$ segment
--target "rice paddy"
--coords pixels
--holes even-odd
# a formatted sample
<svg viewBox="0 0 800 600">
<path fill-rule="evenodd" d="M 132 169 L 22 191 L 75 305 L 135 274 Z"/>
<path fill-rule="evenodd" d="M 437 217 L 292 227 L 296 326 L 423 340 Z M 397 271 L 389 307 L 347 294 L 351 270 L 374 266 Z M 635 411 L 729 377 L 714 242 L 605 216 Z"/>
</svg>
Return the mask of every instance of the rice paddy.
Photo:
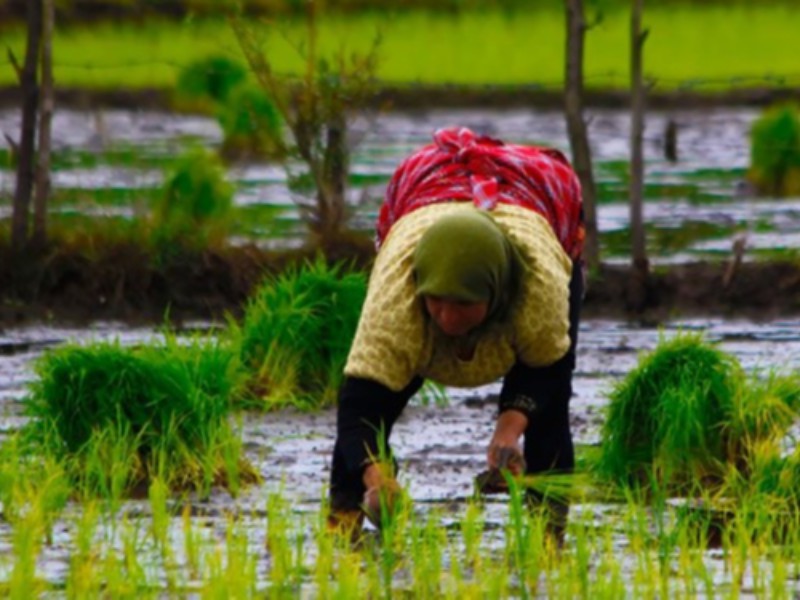
<svg viewBox="0 0 800 600">
<path fill-rule="evenodd" d="M 750 128 L 761 112 L 753 109 L 701 109 L 676 111 L 650 111 L 647 122 L 646 171 L 646 219 L 651 260 L 659 264 L 728 259 L 735 238 L 747 238 L 747 258 L 795 257 L 800 238 L 800 209 L 795 198 L 757 197 L 747 182 Z M 166 181 L 181 168 L 181 160 L 194 145 L 217 149 L 223 142 L 223 133 L 215 118 L 107 111 L 95 115 L 65 111 L 56 115 L 53 197 L 50 225 L 53 235 L 69 243 L 90 239 L 128 239 L 139 249 L 157 256 L 153 238 L 158 204 L 164 200 Z M 428 142 L 433 125 L 460 123 L 502 138 L 527 143 L 546 143 L 567 151 L 569 142 L 559 112 L 515 109 L 491 113 L 479 110 L 445 110 L 367 115 L 353 123 L 354 146 L 347 199 L 352 208 L 351 226 L 371 236 L 372 223 L 385 186 L 395 166 L 411 148 Z M 265 248 L 291 248 L 301 244 L 308 230 L 295 201 L 306 192 L 291 184 L 304 170 L 291 160 L 286 167 L 267 162 L 234 162 L 225 165 L 224 178 L 233 191 L 232 205 L 226 213 L 225 230 L 211 232 L 199 227 L 189 230 L 199 238 L 218 239 L 224 234 L 235 245 L 257 244 Z M 628 120 L 622 112 L 596 109 L 589 112 L 599 192 L 599 224 L 604 256 L 608 262 L 624 262 L 628 254 L 627 151 Z M 679 122 L 678 162 L 669 162 L 662 154 L 662 133 L 668 120 Z M 12 194 L 13 170 L 0 166 L 0 194 Z M 18 126 L 12 112 L 0 113 L 0 129 L 12 131 Z M 8 208 L 0 207 L 0 219 L 8 215 Z"/>
<path fill-rule="evenodd" d="M 326 488 L 335 417 L 334 398 L 365 286 L 365 273 L 320 262 L 267 279 L 245 305 L 242 320 L 200 325 L 200 333 L 131 330 L 115 323 L 74 331 L 51 327 L 1 330 L 0 417 L 0 593 L 11 598 L 179 597 L 666 598 L 791 598 L 800 593 L 797 424 L 800 324 L 795 320 L 751 323 L 717 320 L 672 323 L 663 328 L 592 320 L 583 323 L 572 413 L 579 467 L 567 481 L 539 476 L 526 482 L 548 494 L 569 496 L 571 507 L 563 548 L 552 540 L 543 513 L 526 510 L 516 485 L 509 496 L 475 497 L 473 477 L 484 468 L 497 384 L 467 393 L 430 386 L 417 396 L 395 429 L 393 442 L 401 463 L 401 483 L 412 500 L 379 532 L 369 527 L 357 545 L 326 530 Z M 223 165 L 183 151 L 195 145 L 224 149 L 227 123 L 204 117 L 106 111 L 57 115 L 52 234 L 63 241 L 86 246 L 88 261 L 103 239 L 124 239 L 138 250 L 134 260 L 162 260 L 166 251 L 211 244 L 292 248 L 306 233 L 295 201 L 303 192 L 301 166 L 235 161 Z M 728 258 L 733 238 L 747 236 L 748 258 L 796 253 L 800 214 L 796 198 L 756 199 L 745 183 L 752 109 L 650 113 L 648 122 L 647 209 L 653 263 Z M 323 46 L 363 46 L 381 31 L 379 78 L 388 83 L 524 84 L 555 88 L 562 80 L 563 17 L 557 10 L 532 13 L 442 16 L 401 13 L 384 22 L 375 14 L 324 23 Z M 754 13 L 740 6 L 648 10 L 647 70 L 661 89 L 713 89 L 794 81 L 795 13 L 780 3 Z M 108 26 L 62 32 L 58 40 L 57 80 L 69 86 L 175 86 L 181 68 L 203 55 L 236 52 L 234 42 L 224 25 L 189 21 L 180 25 Z M 381 191 L 400 156 L 429 139 L 432 126 L 459 123 L 510 140 L 567 147 L 560 114 L 529 111 L 431 111 L 421 114 L 366 115 L 356 123 L 350 196 L 355 229 L 369 231 Z M 607 261 L 627 261 L 627 114 L 594 110 L 590 122 L 600 186 L 600 226 Z M 612 10 L 588 38 L 587 75 L 591 87 L 622 87 L 625 83 L 627 20 Z M 682 130 L 677 164 L 662 157 L 664 124 L 675 118 Z M 285 39 L 275 36 L 269 46 L 282 71 L 296 70 L 298 64 Z M 0 193 L 11 188 L 10 151 L 0 150 Z M 16 128 L 15 115 L 0 113 L 0 130 Z M 166 208 L 176 196 L 186 205 L 177 219 Z M 281 24 L 290 39 L 298 37 L 298 24 Z M 20 33 L 6 32 L 11 47 L 21 46 Z M 208 195 L 191 196 L 185 189 L 209 189 Z"/>
<path fill-rule="evenodd" d="M 747 373 L 749 395 L 739 396 L 752 419 L 746 430 L 778 433 L 794 420 L 792 409 L 782 423 L 769 417 L 764 398 L 787 398 L 794 407 L 798 386 L 782 384 L 800 362 L 800 343 L 795 322 L 754 325 L 708 321 L 678 323 L 660 331 L 591 320 L 582 326 L 573 421 L 578 446 L 579 473 L 568 486 L 572 504 L 564 547 L 559 551 L 547 538 L 547 524 L 539 513 L 524 511 L 518 497 L 473 497 L 471 478 L 483 467 L 483 449 L 491 428 L 493 386 L 472 396 L 449 389 L 447 405 L 414 400 L 395 431 L 394 443 L 401 463 L 401 482 L 414 501 L 381 533 L 369 528 L 359 546 L 326 531 L 324 495 L 335 408 L 303 414 L 290 407 L 268 413 L 230 408 L 240 451 L 264 480 L 240 487 L 235 497 L 222 489 L 174 491 L 162 477 L 153 477 L 134 499 L 112 491 L 78 494 L 67 464 L 55 459 L 32 460 L 12 421 L 6 420 L 0 487 L 5 522 L 0 525 L 0 543 L 10 550 L 0 561 L 0 578 L 5 593 L 18 598 L 38 593 L 66 597 L 183 597 L 190 594 L 205 597 L 350 597 L 354 596 L 487 597 L 649 597 L 706 595 L 717 598 L 790 597 L 797 591 L 797 513 L 780 493 L 794 494 L 793 474 L 773 461 L 791 459 L 793 434 L 779 435 L 770 455 L 761 444 L 749 478 L 727 488 L 722 496 L 708 489 L 689 496 L 644 496 L 607 485 L 593 475 L 607 412 L 629 378 L 672 352 L 707 348 L 724 364 L 735 363 Z M 55 356 L 69 355 L 73 348 L 52 342 L 65 336 L 89 351 L 113 349 L 139 353 L 164 346 L 165 338 L 152 332 L 116 328 L 86 332 L 18 330 L 2 363 L 5 380 L 22 393 L 40 379 L 26 367 L 43 349 L 15 353 L 40 338 Z M 777 379 L 765 370 L 776 348 L 783 348 L 784 368 Z M 9 416 L 24 407 L 5 391 L 3 403 Z M 179 334 L 175 340 L 189 349 L 203 338 Z M 121 471 L 121 455 L 109 455 L 101 464 Z M 219 330 L 200 334 L 228 345 L 230 338 Z M 680 375 L 676 380 L 690 392 L 696 387 Z"/>
<path fill-rule="evenodd" d="M 561 4 L 551 4 L 530 11 L 466 11 L 456 15 L 421 11 L 375 12 L 343 16 L 330 15 L 321 22 L 320 48 L 323 55 L 366 51 L 379 38 L 377 78 L 386 83 L 404 85 L 423 84 L 524 85 L 555 88 L 563 81 L 564 24 Z M 800 75 L 794 58 L 800 51 L 797 35 L 798 15 L 789 3 L 768 3 L 757 7 L 726 3 L 688 6 L 648 6 L 643 15 L 650 34 L 645 50 L 646 72 L 661 90 L 692 89 L 703 91 L 746 87 L 797 85 Z M 225 20 L 188 20 L 176 24 L 150 22 L 144 27 L 116 24 L 95 24 L 89 27 L 57 30 L 53 48 L 57 48 L 56 79 L 61 85 L 94 88 L 175 88 L 181 69 L 210 55 L 239 56 L 238 47 Z M 621 89 L 627 87 L 628 74 L 628 14 L 625 9 L 604 5 L 600 23 L 589 31 L 586 40 L 586 79 L 588 87 Z M 302 21 L 270 22 L 265 47 L 278 72 L 302 72 L 303 60 L 298 48 L 303 37 Z M 5 43 L 21 56 L 24 40 L 22 30 L 4 31 Z M 14 82 L 13 68 L 8 62 L 0 70 L 0 85 Z"/>
</svg>

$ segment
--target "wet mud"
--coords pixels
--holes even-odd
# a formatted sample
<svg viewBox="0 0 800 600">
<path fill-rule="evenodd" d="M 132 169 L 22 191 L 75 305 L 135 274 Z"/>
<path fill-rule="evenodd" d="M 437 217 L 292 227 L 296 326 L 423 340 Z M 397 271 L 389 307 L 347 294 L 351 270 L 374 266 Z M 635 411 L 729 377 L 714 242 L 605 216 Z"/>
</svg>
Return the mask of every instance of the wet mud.
<svg viewBox="0 0 800 600">
<path fill-rule="evenodd" d="M 235 499 L 220 489 L 204 500 L 189 500 L 191 517 L 204 536 L 200 543 L 212 545 L 223 541 L 231 515 L 247 533 L 251 550 L 258 558 L 258 581 L 268 582 L 269 558 L 265 550 L 267 497 L 277 493 L 288 502 L 301 527 L 310 527 L 326 492 L 335 428 L 335 410 L 331 408 L 311 414 L 288 409 L 270 413 L 250 412 L 239 414 L 245 456 L 262 476 L 264 482 L 247 488 Z M 657 326 L 609 319 L 587 318 L 581 325 L 571 411 L 572 430 L 579 449 L 598 445 L 609 390 L 636 365 L 640 354 L 654 348 L 661 337 L 684 331 L 700 331 L 736 357 L 750 374 L 800 370 L 800 320 L 792 318 L 758 322 L 740 319 L 692 319 L 668 321 Z M 492 431 L 500 382 L 469 390 L 447 389 L 448 404 L 426 403 L 421 395 L 413 399 L 394 428 L 391 442 L 400 466 L 399 480 L 414 500 L 414 510 L 423 518 L 434 510 L 443 527 L 457 529 L 473 489 L 473 478 L 486 467 L 486 448 Z M 34 377 L 33 362 L 47 349 L 68 341 L 82 343 L 116 338 L 125 346 L 158 341 L 162 335 L 153 327 L 134 327 L 116 322 L 96 322 L 88 326 L 70 328 L 41 325 L 3 329 L 0 335 L 0 437 L 18 429 L 25 421 L 21 401 Z M 62 585 L 68 572 L 80 504 L 70 504 L 54 526 L 53 543 L 43 547 L 39 567 L 45 579 L 55 585 Z M 488 497 L 484 503 L 485 543 L 501 545 L 508 516 L 507 498 L 502 494 Z M 614 519 L 618 506 L 592 503 L 573 506 L 573 518 L 601 523 Z M 129 500 L 120 513 L 132 521 L 151 519 L 147 500 Z M 11 530 L 8 523 L 0 522 L 0 550 L 11 548 Z M 195 322 L 186 324 L 187 330 L 214 333 L 213 323 Z M 720 567 L 714 576 L 721 586 L 737 584 Z M 183 500 L 175 507 L 174 528 L 180 532 Z M 710 571 L 714 573 L 717 557 L 711 549 L 707 556 Z M 313 535 L 308 541 L 307 556 L 313 556 Z M 146 562 L 148 550 L 143 547 L 141 558 Z M 620 532 L 620 549 L 627 543 Z M 153 548 L 153 561 L 157 564 L 157 551 Z"/>
</svg>

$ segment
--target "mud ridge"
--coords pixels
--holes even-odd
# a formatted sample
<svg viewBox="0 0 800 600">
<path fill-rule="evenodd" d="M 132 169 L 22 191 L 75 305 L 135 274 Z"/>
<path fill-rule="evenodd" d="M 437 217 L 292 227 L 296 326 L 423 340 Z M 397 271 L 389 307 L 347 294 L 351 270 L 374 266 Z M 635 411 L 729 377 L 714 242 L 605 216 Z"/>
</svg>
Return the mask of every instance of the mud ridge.
<svg viewBox="0 0 800 600">
<path fill-rule="evenodd" d="M 350 239 L 339 244 L 282 252 L 266 251 L 254 246 L 232 247 L 194 252 L 179 252 L 156 260 L 137 244 L 117 244 L 95 250 L 91 256 L 77 248 L 58 248 L 21 259 L 12 257 L 7 249 L 0 248 L 0 327 L 36 321 L 85 322 L 100 320 L 119 320 L 135 323 L 199 320 L 217 321 L 240 315 L 249 297 L 265 277 L 296 263 L 322 255 L 332 262 L 347 261 L 360 268 L 368 268 L 374 255 L 371 240 Z M 653 269 L 647 282 L 643 303 L 635 307 L 630 301 L 631 270 L 627 266 L 605 265 L 590 276 L 584 305 L 584 315 L 658 322 L 672 318 L 705 315 L 752 318 L 758 320 L 800 314 L 800 264 L 789 261 L 742 262 L 732 277 L 726 277 L 727 262 L 697 262 Z"/>
<path fill-rule="evenodd" d="M 564 104 L 563 90 L 533 85 L 468 85 L 444 84 L 383 85 L 379 84 L 367 104 L 368 108 L 383 110 L 413 110 L 459 108 L 481 108 L 486 109 L 524 107 L 543 109 L 561 108 Z M 693 90 L 651 91 L 648 95 L 648 107 L 656 109 L 710 108 L 724 106 L 747 106 L 766 107 L 780 101 L 793 100 L 800 97 L 800 89 L 788 86 L 774 87 L 757 86 L 737 89 L 706 91 Z M 174 93 L 166 88 L 128 89 L 93 89 L 60 87 L 56 91 L 55 103 L 57 107 L 82 110 L 110 109 L 175 111 Z M 630 95 L 627 90 L 605 89 L 587 89 L 583 102 L 587 107 L 620 109 L 629 107 Z M 21 104 L 21 94 L 18 87 L 0 85 L 0 109 L 18 108 Z"/>
</svg>

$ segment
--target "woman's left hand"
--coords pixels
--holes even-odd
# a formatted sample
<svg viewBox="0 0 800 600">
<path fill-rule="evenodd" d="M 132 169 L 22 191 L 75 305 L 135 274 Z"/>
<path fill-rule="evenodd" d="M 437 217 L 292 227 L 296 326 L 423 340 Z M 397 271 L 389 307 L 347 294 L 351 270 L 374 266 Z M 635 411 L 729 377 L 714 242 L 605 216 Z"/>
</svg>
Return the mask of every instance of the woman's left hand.
<svg viewBox="0 0 800 600">
<path fill-rule="evenodd" d="M 487 462 L 490 469 L 506 468 L 515 476 L 523 475 L 524 471 L 524 461 L 519 441 L 528 424 L 528 418 L 521 412 L 511 409 L 503 412 L 498 418 L 495 430 L 487 452 Z"/>
</svg>

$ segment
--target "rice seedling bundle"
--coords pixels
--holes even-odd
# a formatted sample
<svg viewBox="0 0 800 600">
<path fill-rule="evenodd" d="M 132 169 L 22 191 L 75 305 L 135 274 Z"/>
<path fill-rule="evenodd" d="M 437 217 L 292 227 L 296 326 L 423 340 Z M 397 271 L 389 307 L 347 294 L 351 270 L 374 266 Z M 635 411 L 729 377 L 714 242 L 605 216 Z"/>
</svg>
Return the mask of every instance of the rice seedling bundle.
<svg viewBox="0 0 800 600">
<path fill-rule="evenodd" d="M 141 482 L 156 468 L 170 482 L 191 485 L 193 476 L 208 478 L 208 469 L 214 469 L 230 457 L 215 456 L 231 443 L 232 433 L 227 421 L 231 397 L 237 390 L 238 364 L 234 353 L 217 342 L 194 342 L 185 346 L 170 338 L 165 344 L 123 349 L 117 342 L 105 342 L 84 346 L 70 344 L 43 355 L 36 364 L 37 378 L 25 400 L 26 410 L 32 419 L 25 435 L 48 454 L 64 460 L 74 460 L 79 468 L 100 468 L 104 476 L 118 476 L 114 469 L 128 471 L 122 476 L 128 486 Z M 93 461 L 102 463 L 111 457 L 118 464 L 92 465 Z"/>
<path fill-rule="evenodd" d="M 773 107 L 762 114 L 753 124 L 751 134 L 751 165 L 747 176 L 761 193 L 777 196 L 794 195 L 800 193 L 800 109 L 794 105 L 782 105 Z"/>
<path fill-rule="evenodd" d="M 725 427 L 732 420 L 741 368 L 734 359 L 706 342 L 698 335 L 685 334 L 660 343 L 656 350 L 641 359 L 639 365 L 611 391 L 608 415 L 602 434 L 602 448 L 598 468 L 603 476 L 627 484 L 659 483 L 668 487 L 701 483 L 721 477 L 726 456 Z"/>
<path fill-rule="evenodd" d="M 177 78 L 176 89 L 177 94 L 188 99 L 204 100 L 209 99 L 215 102 L 224 102 L 235 88 L 244 82 L 247 76 L 247 69 L 242 63 L 224 55 L 214 54 L 193 61 L 182 69 Z"/>
<path fill-rule="evenodd" d="M 314 407 L 333 403 L 341 378 L 341 374 L 355 331 L 366 294 L 366 275 L 362 272 L 348 270 L 340 264 L 332 266 L 320 259 L 297 267 L 289 268 L 280 275 L 267 279 L 256 292 L 248 304 L 239 333 L 241 361 L 255 373 L 251 388 L 270 405 L 294 404 L 303 407 Z"/>
<path fill-rule="evenodd" d="M 199 147 L 189 150 L 179 158 L 174 166 L 166 176 L 162 195 L 154 207 L 154 244 L 167 250 L 175 245 L 192 248 L 203 248 L 206 244 L 222 241 L 227 234 L 233 203 L 234 187 L 227 181 L 225 167 L 220 159 L 212 152 Z"/>
<path fill-rule="evenodd" d="M 243 84 L 231 91 L 226 99 L 219 104 L 218 113 L 218 120 L 223 131 L 224 138 L 221 150 L 222 155 L 229 159 L 282 158 L 285 153 L 285 145 L 283 139 L 283 120 L 277 107 L 259 86 Z"/>
</svg>

